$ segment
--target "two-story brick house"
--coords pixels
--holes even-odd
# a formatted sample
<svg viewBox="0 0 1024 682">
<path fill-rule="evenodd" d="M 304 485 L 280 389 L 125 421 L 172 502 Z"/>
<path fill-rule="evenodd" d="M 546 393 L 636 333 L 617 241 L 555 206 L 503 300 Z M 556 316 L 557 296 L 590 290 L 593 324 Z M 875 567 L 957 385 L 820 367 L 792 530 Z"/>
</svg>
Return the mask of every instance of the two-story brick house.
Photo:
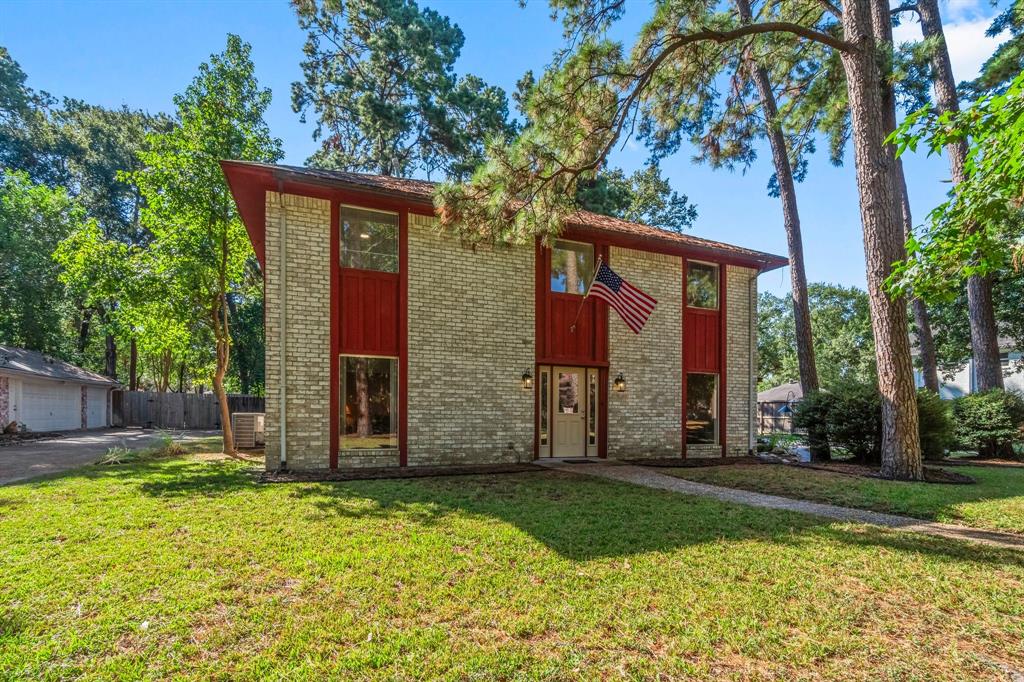
<svg viewBox="0 0 1024 682">
<path fill-rule="evenodd" d="M 782 257 L 589 213 L 580 213 L 551 246 L 468 248 L 438 227 L 432 202 L 432 182 L 226 160 L 222 165 L 264 273 L 266 316 L 266 406 L 267 468 L 309 469 L 521 462 L 546 457 L 713 457 L 748 454 L 754 439 L 757 275 L 786 264 Z M 583 297 L 599 258 L 659 302 L 642 333 L 635 334 L 601 301 Z"/>
</svg>

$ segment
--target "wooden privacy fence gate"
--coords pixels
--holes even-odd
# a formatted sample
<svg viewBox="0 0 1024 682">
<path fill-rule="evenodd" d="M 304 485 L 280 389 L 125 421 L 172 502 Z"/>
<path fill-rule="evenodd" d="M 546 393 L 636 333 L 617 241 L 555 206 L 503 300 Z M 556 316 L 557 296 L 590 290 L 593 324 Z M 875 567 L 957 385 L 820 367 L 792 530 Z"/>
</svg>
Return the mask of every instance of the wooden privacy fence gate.
<svg viewBox="0 0 1024 682">
<path fill-rule="evenodd" d="M 112 395 L 112 426 L 134 426 L 146 428 L 185 429 L 221 429 L 220 410 L 214 394 L 169 393 L 115 390 Z M 228 395 L 228 405 L 230 413 L 241 412 L 264 412 L 264 397 L 241 395 Z"/>
</svg>

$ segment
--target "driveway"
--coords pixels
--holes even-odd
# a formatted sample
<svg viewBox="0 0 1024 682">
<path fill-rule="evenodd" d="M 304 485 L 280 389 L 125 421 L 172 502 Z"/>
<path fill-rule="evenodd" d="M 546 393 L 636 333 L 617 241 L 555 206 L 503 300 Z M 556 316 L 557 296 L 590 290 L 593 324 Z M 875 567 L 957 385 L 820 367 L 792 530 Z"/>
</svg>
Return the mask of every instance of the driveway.
<svg viewBox="0 0 1024 682">
<path fill-rule="evenodd" d="M 220 431 L 160 431 L 125 428 L 72 432 L 66 437 L 34 441 L 0 447 L 0 485 L 37 476 L 69 470 L 97 462 L 112 447 L 123 446 L 133 450 L 144 449 L 158 444 L 165 436 L 170 435 L 176 440 L 190 440 L 219 435 Z"/>
</svg>

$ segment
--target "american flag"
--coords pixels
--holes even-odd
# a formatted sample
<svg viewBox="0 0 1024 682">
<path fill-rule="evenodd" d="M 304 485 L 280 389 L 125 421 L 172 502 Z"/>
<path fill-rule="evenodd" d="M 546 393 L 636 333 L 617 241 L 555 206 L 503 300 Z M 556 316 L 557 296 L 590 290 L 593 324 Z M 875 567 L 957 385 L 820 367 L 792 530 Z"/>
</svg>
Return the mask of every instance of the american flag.
<svg viewBox="0 0 1024 682">
<path fill-rule="evenodd" d="M 614 272 L 607 264 L 602 261 L 590 288 L 589 295 L 593 295 L 607 302 L 620 316 L 626 324 L 635 334 L 639 334 L 657 303 L 655 299 L 632 285 Z"/>
</svg>

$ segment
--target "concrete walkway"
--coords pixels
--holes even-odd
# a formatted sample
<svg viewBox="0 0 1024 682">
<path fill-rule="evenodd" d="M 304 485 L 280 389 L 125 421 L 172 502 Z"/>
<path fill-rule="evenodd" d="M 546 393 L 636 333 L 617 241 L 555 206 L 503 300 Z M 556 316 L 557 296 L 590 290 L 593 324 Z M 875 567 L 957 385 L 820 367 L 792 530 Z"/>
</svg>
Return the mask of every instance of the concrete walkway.
<svg viewBox="0 0 1024 682">
<path fill-rule="evenodd" d="M 158 431 L 133 428 L 120 428 L 71 432 L 65 437 L 32 441 L 0 447 L 0 485 L 47 474 L 61 472 L 97 462 L 112 447 L 126 447 L 133 450 L 144 449 L 158 444 L 165 436 L 170 435 L 176 440 L 190 440 L 219 435 L 220 431 Z"/>
<path fill-rule="evenodd" d="M 537 463 L 555 470 L 604 478 L 667 491 L 712 498 L 725 502 L 810 514 L 846 522 L 869 524 L 945 538 L 977 542 L 1009 549 L 1024 550 L 1024 538 L 1013 534 L 982 530 L 964 526 L 925 521 L 891 514 L 849 508 L 694 482 L 664 474 L 639 466 L 609 462 L 572 464 L 557 460 L 538 460 Z"/>
</svg>

